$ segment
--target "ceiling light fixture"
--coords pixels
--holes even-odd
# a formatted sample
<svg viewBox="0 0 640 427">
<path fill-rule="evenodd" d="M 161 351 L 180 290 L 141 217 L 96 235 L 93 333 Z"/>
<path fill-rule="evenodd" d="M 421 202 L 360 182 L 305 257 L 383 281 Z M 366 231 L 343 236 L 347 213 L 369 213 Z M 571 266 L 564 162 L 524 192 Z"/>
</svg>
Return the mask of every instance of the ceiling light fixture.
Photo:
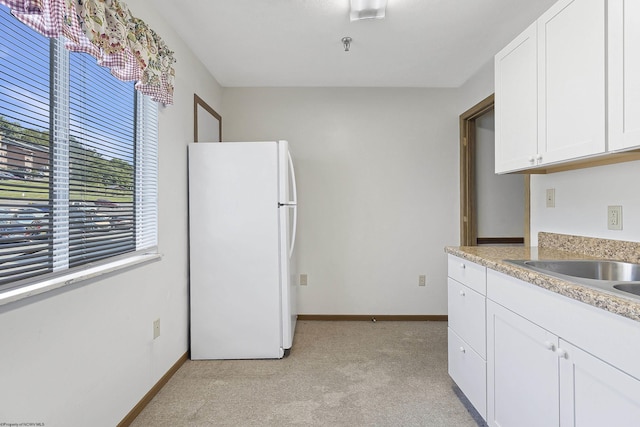
<svg viewBox="0 0 640 427">
<path fill-rule="evenodd" d="M 350 18 L 351 21 L 366 19 L 381 19 L 385 17 L 387 0 L 350 0 L 351 7 Z"/>
<path fill-rule="evenodd" d="M 345 52 L 347 52 L 350 50 L 350 46 L 352 39 L 351 37 L 344 37 L 341 39 L 344 47 Z"/>
</svg>

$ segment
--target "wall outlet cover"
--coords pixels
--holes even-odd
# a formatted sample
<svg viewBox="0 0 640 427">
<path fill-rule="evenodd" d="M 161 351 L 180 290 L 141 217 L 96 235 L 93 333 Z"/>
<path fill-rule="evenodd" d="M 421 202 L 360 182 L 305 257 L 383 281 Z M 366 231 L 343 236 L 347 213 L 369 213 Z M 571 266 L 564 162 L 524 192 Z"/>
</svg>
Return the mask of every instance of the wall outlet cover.
<svg viewBox="0 0 640 427">
<path fill-rule="evenodd" d="M 615 206 L 608 206 L 607 211 L 607 225 L 609 230 L 622 230 L 622 206 L 617 205 Z"/>
</svg>

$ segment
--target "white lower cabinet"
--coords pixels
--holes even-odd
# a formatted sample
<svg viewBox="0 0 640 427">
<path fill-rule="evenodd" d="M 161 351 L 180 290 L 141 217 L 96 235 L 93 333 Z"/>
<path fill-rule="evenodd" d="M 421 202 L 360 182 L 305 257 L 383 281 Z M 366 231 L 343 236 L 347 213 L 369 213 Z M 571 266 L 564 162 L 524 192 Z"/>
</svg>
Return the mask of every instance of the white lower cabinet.
<svg viewBox="0 0 640 427">
<path fill-rule="evenodd" d="M 558 338 L 542 328 L 499 305 L 488 300 L 487 310 L 488 404 L 488 425 L 506 427 L 511 426 L 524 427 L 557 426 L 559 417 L 558 359 L 554 351 L 557 347 Z"/>
<path fill-rule="evenodd" d="M 640 425 L 640 381 L 633 377 L 615 368 L 585 351 L 567 342 L 560 340 L 560 349 L 562 356 L 560 360 L 560 426 L 588 427 L 613 426 L 619 427 Z"/>
<path fill-rule="evenodd" d="M 556 426 L 567 427 L 640 426 L 640 372 L 636 357 L 640 349 L 640 323 L 624 318 L 553 293 L 489 269 L 487 276 L 487 417 L 488 425 L 501 427 Z"/>
<path fill-rule="evenodd" d="M 486 298 L 485 296 L 450 278 L 448 280 L 448 315 L 449 327 L 452 329 L 463 339 L 484 359 L 486 358 L 486 329 L 485 325 L 486 309 Z"/>
<path fill-rule="evenodd" d="M 450 376 L 482 417 L 486 419 L 486 274 L 486 267 L 449 255 L 448 262 L 448 318 L 449 322 L 448 335 L 448 367 Z"/>
<path fill-rule="evenodd" d="M 450 328 L 448 328 L 448 371 L 450 376 L 483 418 L 486 419 L 486 361 Z"/>
</svg>

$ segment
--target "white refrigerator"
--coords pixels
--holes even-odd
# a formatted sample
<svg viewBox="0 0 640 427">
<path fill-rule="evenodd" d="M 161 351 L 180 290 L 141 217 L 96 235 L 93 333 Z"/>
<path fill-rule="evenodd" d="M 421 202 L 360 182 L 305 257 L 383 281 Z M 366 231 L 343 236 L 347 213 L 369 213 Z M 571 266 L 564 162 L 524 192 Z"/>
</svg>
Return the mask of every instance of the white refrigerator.
<svg viewBox="0 0 640 427">
<path fill-rule="evenodd" d="M 294 169 L 287 141 L 255 142 L 188 143 L 189 179 L 190 290 L 190 342 L 192 359 L 248 359 L 281 358 L 292 345 L 297 316 L 296 301 L 297 275 L 292 262 L 297 220 L 297 201 Z"/>
</svg>

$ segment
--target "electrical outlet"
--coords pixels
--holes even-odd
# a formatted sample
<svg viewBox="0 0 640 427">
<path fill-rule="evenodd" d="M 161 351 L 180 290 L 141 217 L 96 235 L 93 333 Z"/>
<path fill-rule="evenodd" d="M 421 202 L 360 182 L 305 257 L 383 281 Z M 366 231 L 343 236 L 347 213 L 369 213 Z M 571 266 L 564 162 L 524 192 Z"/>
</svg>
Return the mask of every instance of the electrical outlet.
<svg viewBox="0 0 640 427">
<path fill-rule="evenodd" d="M 547 189 L 546 192 L 546 207 L 549 208 L 554 208 L 555 206 L 555 189 L 551 188 L 553 189 Z"/>
<path fill-rule="evenodd" d="M 607 222 L 609 230 L 622 230 L 622 206 L 608 206 L 607 215 Z"/>
<path fill-rule="evenodd" d="M 307 274 L 300 274 L 299 280 L 299 284 L 302 286 L 307 286 L 308 282 L 308 278 Z"/>
<path fill-rule="evenodd" d="M 421 286 L 426 286 L 426 276 L 424 275 L 419 275 L 419 281 L 418 285 Z"/>
<path fill-rule="evenodd" d="M 153 323 L 153 339 L 155 339 L 159 337 L 160 335 L 160 319 L 156 319 Z"/>
</svg>

